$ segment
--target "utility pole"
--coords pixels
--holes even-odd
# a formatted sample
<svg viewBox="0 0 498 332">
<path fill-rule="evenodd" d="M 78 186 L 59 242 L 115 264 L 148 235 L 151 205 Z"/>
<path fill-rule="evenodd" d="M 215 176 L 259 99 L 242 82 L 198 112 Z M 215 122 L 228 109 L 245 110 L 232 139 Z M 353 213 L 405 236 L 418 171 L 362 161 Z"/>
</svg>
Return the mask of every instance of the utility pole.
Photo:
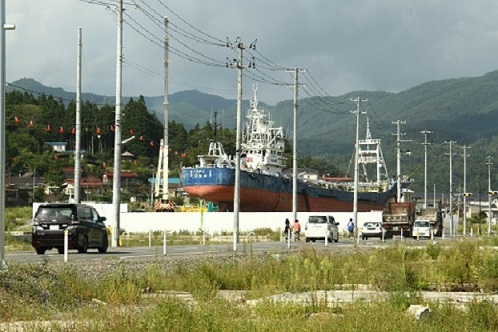
<svg viewBox="0 0 498 332">
<path fill-rule="evenodd" d="M 298 166 L 297 159 L 298 161 L 297 152 L 297 136 L 298 114 L 298 89 L 299 85 L 298 80 L 298 73 L 307 71 L 305 69 L 296 68 L 285 70 L 288 72 L 294 73 L 294 97 L 293 120 L 293 184 L 292 205 L 293 221 L 297 220 L 297 176 L 298 178 L 297 171 Z"/>
<path fill-rule="evenodd" d="M 162 199 L 165 200 L 169 199 L 169 190 L 168 186 L 169 176 L 169 161 L 168 157 L 169 147 L 169 119 L 168 82 L 169 58 L 169 46 L 168 23 L 168 18 L 164 17 L 165 32 L 164 47 L 164 99 L 163 104 L 164 124 L 163 145 L 159 148 L 163 149 L 162 178 L 163 182 L 162 191 Z"/>
<path fill-rule="evenodd" d="M 436 202 L 436 183 L 434 183 L 433 186 L 433 202 Z M 442 206 L 442 201 L 441 204 Z"/>
<path fill-rule="evenodd" d="M 0 0 L 0 170 L 2 170 L 2 174 L 0 174 L 0 271 L 8 269 L 5 259 L 5 180 L 5 175 L 3 171 L 5 170 L 6 158 L 5 148 L 6 146 L 6 113 L 5 96 L 6 74 L 6 37 L 5 30 L 15 30 L 15 25 L 5 23 L 5 0 Z"/>
<path fill-rule="evenodd" d="M 425 165 L 424 172 L 424 209 L 427 209 L 427 189 L 428 191 L 427 184 L 427 168 L 428 170 L 427 161 L 427 145 L 428 145 L 432 144 L 427 142 L 427 135 L 433 133 L 433 131 L 425 130 L 420 131 L 420 133 L 424 135 L 424 142 L 420 144 L 424 145 L 424 167 Z M 435 200 L 433 203 L 435 208 Z"/>
<path fill-rule="evenodd" d="M 366 102 L 367 99 L 363 100 L 358 97 L 350 100 L 356 104 L 356 110 L 350 112 L 356 115 L 356 135 L 355 142 L 354 179 L 354 185 L 353 208 L 353 220 L 357 242 L 358 245 L 360 241 L 360 237 L 358 225 L 358 194 L 359 172 L 358 168 L 359 160 L 359 120 L 360 114 L 366 114 L 366 112 L 360 112 L 361 108 L 360 106 L 361 102 Z"/>
<path fill-rule="evenodd" d="M 486 156 L 487 161 L 486 165 L 488 166 L 488 237 L 491 233 L 491 215 L 492 211 L 491 204 L 492 196 L 493 194 L 491 190 L 491 167 L 493 164 L 491 161 L 492 157 L 488 155 L 487 158 Z"/>
<path fill-rule="evenodd" d="M 467 156 L 469 156 L 467 153 L 467 148 L 470 148 L 470 146 L 463 146 L 464 151 L 463 155 L 464 163 L 464 169 L 463 190 L 464 193 L 463 198 L 463 234 L 464 238 L 466 236 L 467 220 L 467 198 L 469 195 L 469 193 L 467 193 L 467 184 L 466 186 L 467 178 Z"/>
<path fill-rule="evenodd" d="M 75 143 L 74 168 L 74 199 L 76 203 L 80 203 L 81 169 L 81 62 L 82 40 L 82 29 L 80 26 L 78 29 L 78 36 L 77 59 L 77 77 L 76 100 L 76 110 Z"/>
<path fill-rule="evenodd" d="M 236 143 L 235 175 L 234 190 L 234 205 L 233 240 L 233 250 L 237 252 L 237 244 L 239 240 L 239 223 L 240 201 L 240 166 L 241 152 L 242 130 L 242 81 L 244 65 L 243 64 L 243 51 L 245 50 L 245 46 L 238 36 L 234 44 L 227 40 L 227 46 L 238 50 L 239 54 L 239 60 L 235 59 L 231 62 L 227 62 L 227 67 L 236 68 L 238 69 L 238 84 L 237 107 Z M 257 45 L 253 42 L 248 48 L 255 50 Z M 255 68 L 254 61 L 249 64 L 249 68 Z"/>
<path fill-rule="evenodd" d="M 452 163 L 453 156 L 452 149 L 452 145 L 458 143 L 455 141 L 445 141 L 444 144 L 449 144 L 449 161 L 450 165 L 449 180 L 449 188 L 450 216 L 450 236 L 455 236 L 454 222 L 453 215 L 453 184 Z"/>
<path fill-rule="evenodd" d="M 123 22 L 123 0 L 118 0 L 117 13 L 118 17 L 117 22 L 117 50 L 116 73 L 116 85 L 115 126 L 114 154 L 113 177 L 113 201 L 114 223 L 112 231 L 112 247 L 119 247 L 120 218 L 120 208 L 121 172 L 121 121 L 122 114 L 121 112 L 122 92 L 122 44 Z"/>
<path fill-rule="evenodd" d="M 401 200 L 401 154 L 403 153 L 409 155 L 412 153 L 409 151 L 402 151 L 401 148 L 400 143 L 403 142 L 409 142 L 412 140 L 401 140 L 401 137 L 406 135 L 406 133 L 400 131 L 400 126 L 406 124 L 406 121 L 401 121 L 399 120 L 391 122 L 397 126 L 397 133 L 395 134 L 397 138 L 396 140 L 397 144 L 397 201 L 400 202 Z"/>
</svg>

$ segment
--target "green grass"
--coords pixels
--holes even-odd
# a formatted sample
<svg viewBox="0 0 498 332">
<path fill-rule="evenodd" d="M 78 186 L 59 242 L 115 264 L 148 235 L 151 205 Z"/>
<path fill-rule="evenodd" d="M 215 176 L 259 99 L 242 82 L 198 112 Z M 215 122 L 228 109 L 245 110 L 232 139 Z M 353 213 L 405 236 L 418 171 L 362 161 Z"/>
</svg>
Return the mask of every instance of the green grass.
<svg viewBox="0 0 498 332">
<path fill-rule="evenodd" d="M 498 311 L 494 303 L 476 301 L 466 304 L 461 308 L 449 303 L 430 303 L 432 314 L 428 320 L 417 322 L 405 313 L 410 304 L 425 304 L 421 291 L 431 289 L 453 290 L 464 286 L 491 292 L 498 292 L 498 252 L 481 247 L 482 240 L 468 239 L 443 246 L 433 244 L 417 249 L 400 244 L 382 249 L 359 250 L 341 254 L 335 251 L 304 250 L 289 254 L 261 254 L 228 256 L 223 259 L 203 259 L 187 264 L 182 261 L 169 261 L 167 257 L 151 261 L 143 268 L 134 268 L 126 262 L 107 260 L 93 264 L 91 268 L 45 261 L 37 264 L 12 264 L 7 271 L 2 272 L 0 280 L 0 322 L 42 320 L 75 320 L 86 323 L 85 330 L 94 331 L 353 331 L 498 331 Z M 368 285 L 372 289 L 389 292 L 385 299 L 328 305 L 317 300 L 307 304 L 277 303 L 263 301 L 253 306 L 239 302 L 233 303 L 218 297 L 219 290 L 238 290 L 246 292 L 245 299 L 256 299 L 287 292 L 295 293 L 339 289 L 355 289 L 360 285 Z M 190 293 L 191 301 L 186 301 L 166 294 L 173 291 Z M 114 264 L 114 268 L 103 269 L 108 264 Z M 143 297 L 150 292 L 158 296 Z M 55 331 L 64 328 L 54 326 Z"/>
</svg>

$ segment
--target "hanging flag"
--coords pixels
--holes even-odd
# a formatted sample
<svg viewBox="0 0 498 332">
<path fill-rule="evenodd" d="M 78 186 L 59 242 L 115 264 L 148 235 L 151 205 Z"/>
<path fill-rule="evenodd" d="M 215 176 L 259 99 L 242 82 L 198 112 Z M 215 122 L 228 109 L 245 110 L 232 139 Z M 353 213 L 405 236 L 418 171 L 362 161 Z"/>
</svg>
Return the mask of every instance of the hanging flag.
<svg viewBox="0 0 498 332">
<path fill-rule="evenodd" d="M 140 136 L 139 140 L 142 142 L 145 140 L 143 136 Z"/>
<path fill-rule="evenodd" d="M 58 134 L 63 134 L 64 132 L 64 130 L 62 126 L 60 127 L 58 132 L 60 133 Z"/>
<path fill-rule="evenodd" d="M 49 123 L 45 129 L 46 132 L 50 132 L 51 130 L 50 124 Z"/>
<path fill-rule="evenodd" d="M 100 135 L 99 134 L 101 133 L 101 129 L 99 128 L 96 129 L 96 134 Z"/>
<path fill-rule="evenodd" d="M 31 128 L 35 127 L 34 126 L 34 124 L 32 120 L 31 119 L 28 126 Z"/>
<path fill-rule="evenodd" d="M 16 116 L 15 117 L 15 124 L 19 124 L 20 123 L 20 119 Z"/>
<path fill-rule="evenodd" d="M 155 147 L 153 146 L 155 145 L 153 141 L 151 141 L 150 144 L 151 147 Z"/>
<path fill-rule="evenodd" d="M 72 127 L 71 134 L 75 135 L 76 133 L 76 132 L 75 128 L 73 128 Z"/>
<path fill-rule="evenodd" d="M 129 131 L 131 135 L 134 135 L 135 133 L 136 132 L 132 129 L 129 130 Z"/>
<path fill-rule="evenodd" d="M 114 132 L 115 131 L 115 127 L 116 126 L 112 125 L 110 126 L 110 130 Z"/>
</svg>

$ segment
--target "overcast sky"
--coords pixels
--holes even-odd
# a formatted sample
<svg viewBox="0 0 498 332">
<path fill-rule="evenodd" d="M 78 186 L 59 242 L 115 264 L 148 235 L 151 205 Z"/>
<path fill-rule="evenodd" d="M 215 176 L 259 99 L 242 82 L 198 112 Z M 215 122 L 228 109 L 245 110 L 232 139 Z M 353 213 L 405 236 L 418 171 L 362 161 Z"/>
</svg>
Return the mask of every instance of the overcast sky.
<svg viewBox="0 0 498 332">
<path fill-rule="evenodd" d="M 123 43 L 123 95 L 162 96 L 164 91 L 164 57 L 162 16 L 170 19 L 169 93 L 191 89 L 235 99 L 237 95 L 237 70 L 224 67 L 226 60 L 238 57 L 238 52 L 225 46 L 227 38 L 234 44 L 238 36 L 245 46 L 244 67 L 254 55 L 256 69 L 244 69 L 244 99 L 250 98 L 251 85 L 259 80 L 259 100 L 271 104 L 293 98 L 293 92 L 283 83 L 292 83 L 292 77 L 284 68 L 306 68 L 308 72 L 299 74 L 300 81 L 307 85 L 299 96 L 324 95 L 336 96 L 355 90 L 376 90 L 399 92 L 427 81 L 451 78 L 480 76 L 498 68 L 498 0 L 257 0 L 247 1 L 225 0 L 125 0 Z M 32 78 L 46 85 L 76 91 L 77 37 L 78 26 L 82 28 L 83 38 L 82 92 L 113 96 L 116 90 L 116 55 L 117 17 L 114 0 L 6 0 L 6 23 L 16 24 L 16 30 L 7 32 L 7 82 L 23 78 Z M 256 52 L 247 48 L 257 38 Z M 107 9 L 101 3 L 108 3 L 111 9 Z"/>
</svg>

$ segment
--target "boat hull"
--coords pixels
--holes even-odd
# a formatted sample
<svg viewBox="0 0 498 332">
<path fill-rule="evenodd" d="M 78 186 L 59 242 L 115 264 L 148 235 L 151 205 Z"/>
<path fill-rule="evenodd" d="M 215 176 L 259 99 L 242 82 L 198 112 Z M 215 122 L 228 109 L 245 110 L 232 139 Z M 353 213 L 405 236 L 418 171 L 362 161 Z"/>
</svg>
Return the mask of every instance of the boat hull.
<svg viewBox="0 0 498 332">
<path fill-rule="evenodd" d="M 286 177 L 266 175 L 252 172 L 241 171 L 240 202 L 240 212 L 283 212 L 292 211 L 292 180 Z M 183 188 L 189 195 L 210 201 L 218 205 L 221 211 L 233 211 L 235 170 L 231 168 L 201 168 L 183 168 L 181 176 Z M 298 180 L 297 190 L 298 194 L 297 201 L 297 210 L 305 212 L 349 212 L 353 210 L 353 191 L 340 190 L 336 187 L 328 188 L 313 186 Z M 376 210 L 382 210 L 387 207 L 387 202 L 394 199 L 396 195 L 396 186 L 392 186 L 388 191 L 380 192 L 358 192 L 358 212 L 365 212 Z"/>
</svg>

